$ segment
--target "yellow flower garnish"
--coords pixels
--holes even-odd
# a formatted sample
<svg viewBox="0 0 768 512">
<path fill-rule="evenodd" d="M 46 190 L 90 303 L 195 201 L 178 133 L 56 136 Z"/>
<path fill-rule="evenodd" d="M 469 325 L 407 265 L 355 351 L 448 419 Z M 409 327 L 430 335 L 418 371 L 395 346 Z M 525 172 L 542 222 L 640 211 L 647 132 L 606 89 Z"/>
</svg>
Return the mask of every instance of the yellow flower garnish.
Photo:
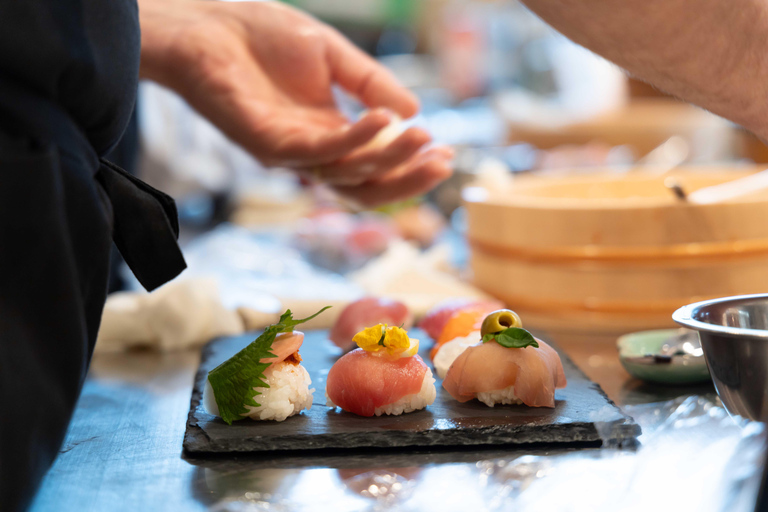
<svg viewBox="0 0 768 512">
<path fill-rule="evenodd" d="M 378 344 L 382 337 L 385 333 L 385 325 L 381 324 L 377 324 L 377 325 L 367 328 L 359 332 L 353 337 L 353 340 L 361 349 L 372 352 L 378 351 L 384 348 Z"/>
<path fill-rule="evenodd" d="M 377 324 L 377 325 L 367 328 L 359 332 L 353 337 L 353 341 L 361 348 L 366 351 L 375 353 L 385 351 L 389 356 L 398 355 L 411 356 L 415 354 L 418 349 L 418 341 L 414 344 L 408 335 L 407 331 L 399 327 L 395 326 L 390 327 L 385 324 Z"/>
<path fill-rule="evenodd" d="M 392 355 L 400 353 L 406 350 L 410 347 L 410 340 L 407 331 L 399 327 L 394 326 L 386 329 L 386 334 L 383 342 L 389 354 Z"/>
</svg>

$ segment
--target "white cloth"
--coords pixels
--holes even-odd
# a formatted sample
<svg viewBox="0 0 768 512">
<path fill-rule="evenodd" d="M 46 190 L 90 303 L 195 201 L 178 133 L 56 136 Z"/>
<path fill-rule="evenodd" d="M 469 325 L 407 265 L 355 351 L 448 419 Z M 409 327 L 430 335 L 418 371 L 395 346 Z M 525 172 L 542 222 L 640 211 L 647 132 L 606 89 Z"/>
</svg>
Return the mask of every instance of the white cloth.
<svg viewBox="0 0 768 512">
<path fill-rule="evenodd" d="M 122 292 L 110 295 L 105 306 L 96 346 L 96 352 L 115 352 L 137 347 L 146 347 L 164 351 L 170 351 L 201 345 L 215 337 L 244 333 L 244 322 L 238 313 L 223 307 L 216 281 L 212 279 L 175 280 L 151 293 Z"/>
</svg>

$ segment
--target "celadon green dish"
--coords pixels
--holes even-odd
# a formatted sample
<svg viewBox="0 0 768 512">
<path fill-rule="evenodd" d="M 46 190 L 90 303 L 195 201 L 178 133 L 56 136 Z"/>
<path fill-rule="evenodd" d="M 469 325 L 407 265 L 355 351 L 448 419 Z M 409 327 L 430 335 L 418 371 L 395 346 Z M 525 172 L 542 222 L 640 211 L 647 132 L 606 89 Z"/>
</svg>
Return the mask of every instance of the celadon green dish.
<svg viewBox="0 0 768 512">
<path fill-rule="evenodd" d="M 690 354 L 669 356 L 663 353 L 662 346 L 679 336 L 681 329 L 664 329 L 635 332 L 618 337 L 617 344 L 620 361 L 628 373 L 636 378 L 652 383 L 679 385 L 709 382 L 711 380 L 705 360 L 702 355 L 695 356 Z"/>
</svg>

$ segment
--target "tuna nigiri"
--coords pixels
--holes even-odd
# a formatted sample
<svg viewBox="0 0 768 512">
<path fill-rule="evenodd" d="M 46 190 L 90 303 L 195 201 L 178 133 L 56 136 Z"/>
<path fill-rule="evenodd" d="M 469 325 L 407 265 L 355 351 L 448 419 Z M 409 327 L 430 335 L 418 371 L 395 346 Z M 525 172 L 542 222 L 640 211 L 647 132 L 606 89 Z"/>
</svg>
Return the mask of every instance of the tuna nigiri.
<svg viewBox="0 0 768 512">
<path fill-rule="evenodd" d="M 480 340 L 475 344 L 467 347 L 455 358 L 443 380 L 443 387 L 452 397 L 463 403 L 476 398 L 492 408 L 496 404 L 523 404 L 534 407 L 554 407 L 555 389 L 565 387 L 567 382 L 559 355 L 547 343 L 536 339 L 527 331 L 519 327 L 520 321 L 518 316 L 509 310 L 500 310 L 489 315 L 483 323 Z"/>
<path fill-rule="evenodd" d="M 354 346 L 353 337 L 361 330 L 371 325 L 382 324 L 401 326 L 408 330 L 412 322 L 412 317 L 406 305 L 400 302 L 383 298 L 367 297 L 351 303 L 341 312 L 330 333 L 329 337 L 336 345 L 345 350 Z"/>
<path fill-rule="evenodd" d="M 353 337 L 359 347 L 343 356 L 333 365 L 327 376 L 326 392 L 327 404 L 361 416 L 379 416 L 383 414 L 397 415 L 422 409 L 434 402 L 436 395 L 435 381 L 430 370 L 418 354 L 418 340 L 409 338 L 405 329 L 379 324 L 363 330 Z"/>
</svg>

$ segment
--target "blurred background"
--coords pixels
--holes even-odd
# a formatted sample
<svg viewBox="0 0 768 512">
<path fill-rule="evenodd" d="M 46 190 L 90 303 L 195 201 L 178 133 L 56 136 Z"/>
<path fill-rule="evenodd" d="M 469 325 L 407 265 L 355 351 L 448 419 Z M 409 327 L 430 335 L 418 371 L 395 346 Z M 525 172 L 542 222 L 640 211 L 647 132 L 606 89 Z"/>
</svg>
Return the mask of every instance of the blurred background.
<svg viewBox="0 0 768 512">
<path fill-rule="evenodd" d="M 560 203 L 540 216 L 509 217 L 486 212 L 469 219 L 461 198 L 464 186 L 507 191 L 505 200 L 515 205 L 516 184 L 535 179 L 561 183 L 610 173 L 612 184 L 638 178 L 637 170 L 652 169 L 655 183 L 690 167 L 714 169 L 721 177 L 710 183 L 690 183 L 687 192 L 768 161 L 768 148 L 739 127 L 627 77 L 622 70 L 565 39 L 517 2 L 484 0 L 289 0 L 294 5 L 335 26 L 361 48 L 378 59 L 421 98 L 422 112 L 404 124 L 426 127 L 437 142 L 455 147 L 454 176 L 427 196 L 372 211 L 360 211 L 319 186 L 307 184 L 283 169 L 266 169 L 186 105 L 177 95 L 152 83 L 142 83 L 137 114 L 141 152 L 136 168 L 141 178 L 172 195 L 178 203 L 182 227 L 182 243 L 191 268 L 180 279 L 213 278 L 225 307 L 271 313 L 295 300 L 344 302 L 369 293 L 404 298 L 417 315 L 444 297 L 492 294 L 514 308 L 527 309 L 541 330 L 568 331 L 562 326 L 581 322 L 581 332 L 614 336 L 632 329 L 670 326 L 670 312 L 695 298 L 758 290 L 766 281 L 752 273 L 748 282 L 711 289 L 694 283 L 731 282 L 730 268 L 706 269 L 670 285 L 664 273 L 700 264 L 661 257 L 655 264 L 661 274 L 650 277 L 637 274 L 636 262 L 601 273 L 602 260 L 584 259 L 580 251 L 596 255 L 603 243 L 629 250 L 636 245 L 661 250 L 660 254 L 699 253 L 701 244 L 732 242 L 740 236 L 727 230 L 676 240 L 660 215 L 637 229 L 660 233 L 633 243 L 632 227 L 611 226 L 615 204 L 605 204 L 605 218 L 582 228 L 590 233 L 584 239 L 555 235 L 572 230 L 551 215 L 571 216 Z M 643 186 L 597 192 L 594 186 L 533 193 L 545 208 L 548 200 L 572 197 L 586 202 L 576 209 L 597 207 L 602 199 L 635 197 Z M 668 183 L 642 193 L 657 207 L 678 207 Z M 553 233 L 551 239 L 529 239 L 515 231 L 514 222 L 534 223 L 533 231 Z M 352 119 L 361 113 L 361 106 L 339 91 L 338 100 Z M 112 289 L 139 289 L 123 268 Z M 528 305 L 534 288 L 553 289 Z M 516 289 L 516 275 L 537 275 Z M 606 229 L 625 233 L 625 238 L 602 237 Z M 717 246 L 715 252 L 726 257 L 737 249 Z M 701 223 L 699 218 L 689 218 L 681 232 Z M 532 274 L 520 266 L 540 259 Z M 567 289 L 569 299 L 557 302 L 558 289 Z M 763 236 L 753 230 L 744 236 L 752 240 Z M 482 222 L 488 229 L 466 233 Z M 557 255 L 541 260 L 551 248 Z M 566 252 L 572 260 L 556 260 Z M 489 239 L 502 245 L 488 248 Z"/>
</svg>

